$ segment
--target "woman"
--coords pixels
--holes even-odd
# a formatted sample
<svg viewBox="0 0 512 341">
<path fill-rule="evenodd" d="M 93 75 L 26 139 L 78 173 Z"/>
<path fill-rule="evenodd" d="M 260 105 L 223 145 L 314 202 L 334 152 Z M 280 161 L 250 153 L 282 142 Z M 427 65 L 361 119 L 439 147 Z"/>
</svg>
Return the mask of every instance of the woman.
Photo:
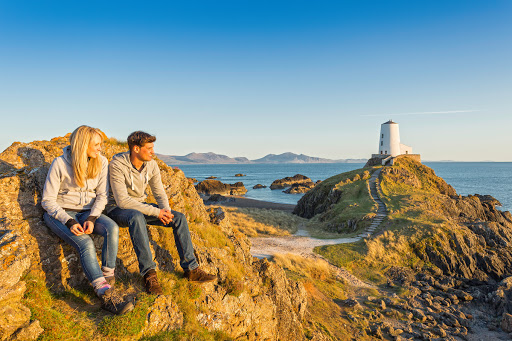
<svg viewBox="0 0 512 341">
<path fill-rule="evenodd" d="M 47 175 L 43 192 L 42 206 L 45 210 L 44 219 L 47 226 L 62 239 L 77 249 L 84 272 L 102 302 L 102 308 L 116 314 L 123 314 L 132 310 L 133 306 L 132 302 L 122 300 L 114 290 L 112 286 L 114 282 L 114 272 L 118 246 L 118 226 L 113 220 L 102 214 L 107 202 L 108 188 L 108 160 L 100 154 L 103 140 L 101 132 L 97 129 L 86 126 L 80 126 L 71 134 L 70 145 L 64 148 L 63 155 L 54 159 Z M 98 234 L 103 236 L 102 260 L 102 268 L 98 264 L 95 247 L 90 233 Z"/>
</svg>

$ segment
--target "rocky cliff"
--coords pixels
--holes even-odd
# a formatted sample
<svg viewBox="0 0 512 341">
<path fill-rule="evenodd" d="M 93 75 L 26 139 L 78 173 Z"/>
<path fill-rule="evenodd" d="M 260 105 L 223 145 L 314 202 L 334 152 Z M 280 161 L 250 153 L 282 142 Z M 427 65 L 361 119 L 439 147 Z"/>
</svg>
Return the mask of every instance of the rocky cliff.
<svg viewBox="0 0 512 341">
<path fill-rule="evenodd" d="M 456 194 L 455 190 L 442 179 L 436 176 L 433 170 L 409 158 L 397 159 L 394 166 L 384 168 L 380 175 L 383 194 L 394 219 L 402 219 L 403 232 L 414 228 L 423 238 L 411 239 L 411 247 L 418 258 L 439 268 L 445 275 L 474 280 L 499 280 L 512 275 L 512 217 L 509 211 L 504 212 L 497 209 L 501 204 L 490 195 L 477 195 L 461 196 Z"/>
<path fill-rule="evenodd" d="M 218 225 L 211 223 L 210 217 L 193 185 L 180 170 L 171 168 L 158 160 L 161 170 L 163 183 L 173 208 L 186 214 L 190 223 L 192 237 L 199 263 L 208 271 L 218 275 L 219 283 L 202 286 L 198 294 L 191 298 L 193 319 L 206 331 L 221 330 L 231 338 L 253 340 L 300 340 L 305 338 L 302 325 L 307 304 L 305 290 L 301 284 L 287 279 L 282 269 L 266 260 L 255 260 L 250 256 L 248 239 L 233 229 L 225 220 Z M 46 332 L 45 327 L 23 303 L 26 287 L 23 276 L 30 272 L 32 276 L 42 278 L 53 293 L 64 292 L 87 284 L 75 250 L 51 233 L 42 221 L 41 194 L 47 171 L 53 159 L 62 154 L 62 148 L 68 144 L 68 137 L 61 137 L 46 141 L 36 141 L 29 143 L 14 143 L 0 154 L 0 340 L 15 338 L 20 339 L 34 339 Z M 172 296 L 162 295 L 153 300 L 144 319 L 141 329 L 133 338 L 158 334 L 169 330 L 185 328 L 183 308 Z M 171 234 L 165 228 L 150 226 L 151 246 L 160 270 L 177 276 L 176 283 L 180 283 L 180 268 Z M 132 247 L 127 229 L 121 228 L 116 274 L 137 287 L 139 282 L 137 261 Z M 106 140 L 103 153 L 109 160 L 115 153 L 123 151 L 127 148 L 114 140 Z M 93 339 L 104 338 L 101 330 L 95 329 L 100 322 L 92 317 Z M 101 237 L 94 237 L 98 252 L 101 252 Z M 78 305 L 74 311 L 91 309 Z"/>
</svg>

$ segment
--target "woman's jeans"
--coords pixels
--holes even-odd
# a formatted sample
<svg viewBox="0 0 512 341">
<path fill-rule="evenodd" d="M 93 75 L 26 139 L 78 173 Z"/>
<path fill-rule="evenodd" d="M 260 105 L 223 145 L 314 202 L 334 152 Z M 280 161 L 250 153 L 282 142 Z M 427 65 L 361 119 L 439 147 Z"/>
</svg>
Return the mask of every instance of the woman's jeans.
<svg viewBox="0 0 512 341">
<path fill-rule="evenodd" d="M 91 283 L 97 279 L 103 277 L 102 271 L 98 263 L 94 243 L 90 235 L 85 234 L 78 236 L 74 235 L 67 226 L 50 216 L 45 211 L 44 219 L 47 226 L 57 235 L 66 242 L 75 248 L 78 252 L 82 267 L 86 276 Z M 118 248 L 119 236 L 119 227 L 112 219 L 102 214 L 97 219 L 94 224 L 94 228 L 92 233 L 103 236 L 103 244 L 101 258 L 103 267 L 115 268 Z M 66 211 L 69 215 L 82 225 L 90 214 L 89 210 L 82 212 Z"/>
<path fill-rule="evenodd" d="M 175 242 L 180 259 L 180 265 L 185 270 L 193 270 L 199 266 L 195 257 L 188 224 L 185 215 L 179 212 L 172 210 L 174 217 L 171 223 L 164 225 L 157 217 L 145 215 L 139 211 L 134 209 L 123 209 L 116 207 L 108 212 L 108 216 L 116 222 L 122 227 L 128 227 L 133 246 L 139 263 L 139 270 L 141 275 L 145 275 L 149 270 L 156 268 L 150 247 L 147 224 L 163 226 L 172 228 Z M 157 207 L 154 203 L 149 205 Z"/>
</svg>

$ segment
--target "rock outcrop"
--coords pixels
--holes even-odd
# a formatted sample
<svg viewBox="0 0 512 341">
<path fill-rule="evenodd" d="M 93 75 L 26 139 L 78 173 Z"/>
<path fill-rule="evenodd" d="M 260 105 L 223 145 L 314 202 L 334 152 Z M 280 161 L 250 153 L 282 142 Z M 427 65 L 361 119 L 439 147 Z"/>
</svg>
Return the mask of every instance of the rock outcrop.
<svg viewBox="0 0 512 341">
<path fill-rule="evenodd" d="M 434 236 L 431 242 L 418 250 L 418 256 L 438 266 L 447 275 L 484 281 L 492 280 L 499 280 L 512 275 L 512 217 L 509 212 L 503 212 L 496 209 L 497 200 L 489 196 L 458 196 L 447 198 L 443 203 L 443 209 L 446 215 L 457 225 L 449 234 Z"/>
<path fill-rule="evenodd" d="M 242 195 L 248 192 L 247 190 L 242 182 L 237 182 L 233 184 L 225 184 L 218 180 L 204 180 L 196 185 L 197 192 L 202 193 L 208 195 L 218 194 L 223 195 Z"/>
<path fill-rule="evenodd" d="M 267 188 L 267 186 L 260 184 L 256 184 L 258 185 L 253 186 L 253 189 L 256 189 Z"/>
<path fill-rule="evenodd" d="M 311 179 L 305 176 L 300 174 L 297 174 L 292 177 L 287 177 L 273 181 L 271 185 L 270 184 L 270 189 L 274 190 L 277 189 L 283 189 L 291 186 L 295 184 L 303 184 L 305 185 L 314 184 Z"/>
<path fill-rule="evenodd" d="M 315 187 L 315 183 L 311 182 L 308 182 L 304 183 L 295 183 L 291 185 L 292 186 L 283 191 L 284 193 L 291 194 L 305 193 Z"/>
<path fill-rule="evenodd" d="M 444 275 L 480 281 L 499 280 L 512 275 L 512 215 L 508 212 L 502 212 L 495 207 L 501 204 L 490 195 L 479 195 L 461 196 L 441 178 L 436 176 L 433 170 L 410 158 L 401 158 L 396 161 L 393 167 L 383 167 L 380 178 L 384 194 L 393 197 L 397 196 L 403 198 L 404 192 L 410 195 L 409 203 L 405 200 L 401 207 L 390 205 L 391 209 L 400 210 L 397 212 L 418 211 L 428 217 L 427 222 L 436 221 L 440 228 L 437 233 L 429 235 L 427 230 L 417 229 L 426 235 L 420 240 L 411 242 L 411 247 L 419 258 L 439 268 Z M 410 225 L 415 226 L 414 218 L 410 218 Z"/>
<path fill-rule="evenodd" d="M 207 211 L 193 185 L 180 170 L 170 168 L 158 159 L 162 180 L 172 208 L 184 212 L 190 224 L 192 238 L 199 262 L 206 271 L 218 274 L 219 284 L 207 284 L 193 301 L 198 320 L 203 327 L 212 331 L 220 329 L 235 339 L 303 340 L 302 323 L 306 306 L 306 294 L 302 285 L 287 279 L 282 269 L 265 261 L 254 261 L 249 251 L 249 241 L 242 235 L 233 230 L 218 210 Z M 62 154 L 62 148 L 69 143 L 67 136 L 47 141 L 35 141 L 31 143 L 15 143 L 0 154 L 0 339 L 36 339 L 45 327 L 32 317 L 29 309 L 23 305 L 21 299 L 25 292 L 25 283 L 20 279 L 27 271 L 46 280 L 47 285 L 52 291 L 57 292 L 87 284 L 75 250 L 52 233 L 42 221 L 41 194 L 48 168 L 53 159 Z M 157 298 L 149 309 L 144 328 L 139 335 L 149 336 L 156 333 L 182 327 L 183 318 L 178 306 L 166 295 Z M 153 254 L 160 270 L 179 272 L 179 260 L 172 256 L 175 252 L 171 233 L 167 233 L 165 228 L 148 226 Z M 116 274 L 137 282 L 138 265 L 127 229 L 121 228 L 120 233 L 119 247 Z M 109 160 L 116 153 L 126 150 L 124 145 L 107 140 L 103 153 Z M 233 283 L 233 268 L 242 273 L 238 278 L 240 290 L 236 295 L 232 295 L 229 283 Z M 95 245 L 100 253 L 102 242 L 101 237 L 94 236 Z M 218 235 L 214 241 L 209 239 L 206 230 Z M 150 202 L 153 196 L 148 192 Z M 211 224 L 210 217 L 217 225 Z"/>
<path fill-rule="evenodd" d="M 315 189 L 307 192 L 298 202 L 293 212 L 294 214 L 308 219 L 320 214 L 326 213 L 336 205 L 344 195 L 343 186 L 339 186 L 362 180 L 365 181 L 370 178 L 370 171 L 361 169 L 359 173 L 351 177 L 341 174 L 330 178 L 322 182 L 317 181 Z"/>
</svg>

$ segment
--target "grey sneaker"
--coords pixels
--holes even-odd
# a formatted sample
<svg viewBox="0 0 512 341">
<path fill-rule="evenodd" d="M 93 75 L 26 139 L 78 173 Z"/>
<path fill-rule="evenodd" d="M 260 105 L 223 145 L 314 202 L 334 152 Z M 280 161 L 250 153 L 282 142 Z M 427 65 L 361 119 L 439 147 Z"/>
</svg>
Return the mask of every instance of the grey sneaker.
<svg viewBox="0 0 512 341">
<path fill-rule="evenodd" d="M 100 296 L 101 302 L 101 308 L 110 312 L 116 315 L 121 315 L 133 311 L 134 307 L 133 303 L 129 300 L 125 300 L 116 292 L 115 292 L 114 288 L 109 288 L 104 294 Z"/>
</svg>

